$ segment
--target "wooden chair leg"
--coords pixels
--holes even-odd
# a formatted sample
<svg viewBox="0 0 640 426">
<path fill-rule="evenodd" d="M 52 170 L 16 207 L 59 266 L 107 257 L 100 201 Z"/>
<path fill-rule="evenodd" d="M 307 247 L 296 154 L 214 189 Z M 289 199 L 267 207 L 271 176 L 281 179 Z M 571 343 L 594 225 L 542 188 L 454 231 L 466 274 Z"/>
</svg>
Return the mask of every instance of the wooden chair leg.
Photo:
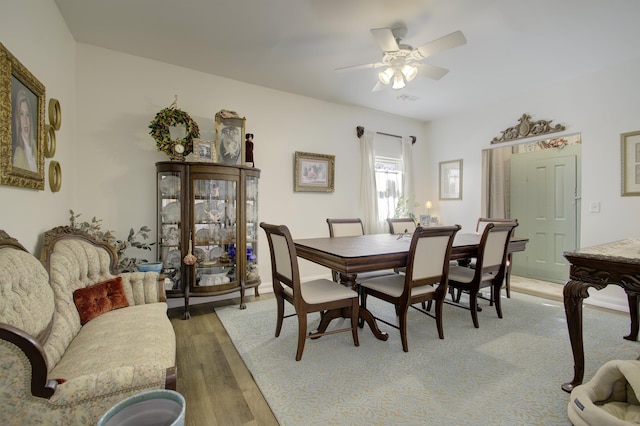
<svg viewBox="0 0 640 426">
<path fill-rule="evenodd" d="M 399 319 L 400 331 L 403 350 L 404 352 L 408 352 L 407 329 L 407 323 L 408 305 L 401 307 L 396 304 L 396 310 L 400 312 Z"/>
<path fill-rule="evenodd" d="M 437 328 L 439 336 L 440 339 L 444 339 L 443 324 L 442 314 L 443 310 L 444 301 L 442 299 L 437 301 L 436 302 L 436 318 Z M 432 301 L 429 301 L 430 305 Z"/>
<path fill-rule="evenodd" d="M 508 261 L 509 263 L 506 269 L 505 276 L 505 280 L 506 294 L 507 298 L 511 298 L 510 291 L 510 286 L 511 266 L 511 253 L 509 253 L 508 257 Z"/>
<path fill-rule="evenodd" d="M 498 296 L 495 301 L 495 305 L 497 314 L 499 318 L 503 318 L 501 307 L 501 302 L 499 294 L 500 294 L 502 283 L 498 283 L 500 284 L 493 285 L 492 288 L 494 288 L 494 292 L 498 292 Z"/>
<path fill-rule="evenodd" d="M 277 304 L 277 321 L 276 328 L 275 337 L 279 336 L 282 328 L 284 316 L 284 300 L 281 296 L 276 296 Z"/>
<path fill-rule="evenodd" d="M 473 322 L 475 328 L 479 328 L 478 315 L 477 316 L 478 311 L 478 307 L 477 296 L 478 292 L 476 289 L 475 291 L 471 291 L 469 292 L 470 298 L 470 309 Z"/>
<path fill-rule="evenodd" d="M 354 298 L 351 309 L 351 322 L 352 334 L 355 346 L 359 346 L 358 329 L 358 324 L 359 318 L 358 312 L 359 306 L 359 302 L 358 298 Z"/>
<path fill-rule="evenodd" d="M 297 318 L 298 316 L 298 344 L 296 356 L 296 361 L 299 361 L 301 359 L 305 344 L 307 335 L 307 317 L 306 313 L 298 313 Z"/>
</svg>

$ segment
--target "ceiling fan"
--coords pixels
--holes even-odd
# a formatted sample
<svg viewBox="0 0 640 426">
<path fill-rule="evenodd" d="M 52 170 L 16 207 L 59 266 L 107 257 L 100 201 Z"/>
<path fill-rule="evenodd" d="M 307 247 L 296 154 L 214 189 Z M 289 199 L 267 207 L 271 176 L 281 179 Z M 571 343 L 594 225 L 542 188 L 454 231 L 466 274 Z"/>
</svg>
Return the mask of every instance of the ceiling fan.
<svg viewBox="0 0 640 426">
<path fill-rule="evenodd" d="M 388 28 L 382 28 L 370 29 L 376 42 L 384 52 L 381 62 L 337 68 L 335 72 L 344 72 L 362 69 L 386 67 L 386 69 L 378 74 L 378 81 L 372 91 L 382 90 L 387 85 L 392 82 L 392 89 L 401 89 L 405 87 L 407 81 L 411 81 L 419 74 L 432 79 L 438 80 L 447 74 L 449 70 L 429 64 L 419 63 L 424 59 L 445 50 L 457 47 L 466 44 L 466 39 L 461 31 L 457 31 L 427 43 L 415 49 L 409 45 L 400 43 L 407 33 L 407 26 L 403 23 L 399 22 Z"/>
</svg>

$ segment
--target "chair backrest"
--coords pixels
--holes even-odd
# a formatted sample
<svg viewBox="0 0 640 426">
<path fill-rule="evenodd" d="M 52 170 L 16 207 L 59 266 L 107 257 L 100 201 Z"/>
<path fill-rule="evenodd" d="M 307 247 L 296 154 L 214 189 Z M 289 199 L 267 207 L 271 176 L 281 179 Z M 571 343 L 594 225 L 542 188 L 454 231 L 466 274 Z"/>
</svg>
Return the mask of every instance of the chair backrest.
<svg viewBox="0 0 640 426">
<path fill-rule="evenodd" d="M 416 222 L 411 218 L 388 218 L 387 221 L 389 225 L 390 234 L 412 233 L 416 230 Z"/>
<path fill-rule="evenodd" d="M 300 286 L 299 270 L 296 250 L 289 229 L 284 225 L 274 225 L 263 222 L 259 224 L 264 230 L 266 234 L 270 250 L 272 273 L 272 282 L 275 290 L 283 284 L 288 287 L 293 291 L 294 299 L 301 297 Z"/>
<path fill-rule="evenodd" d="M 481 234 L 479 233 L 483 233 L 484 229 L 488 223 L 497 223 L 495 224 L 504 223 L 509 223 L 513 222 L 518 223 L 517 219 L 492 218 L 481 218 L 483 217 L 479 218 L 476 227 L 476 233 Z"/>
<path fill-rule="evenodd" d="M 330 237 L 338 237 L 355 236 L 364 235 L 364 227 L 362 222 L 360 218 L 339 219 L 327 218 L 327 221 L 329 229 Z"/>
<path fill-rule="evenodd" d="M 405 292 L 409 292 L 412 287 L 440 283 L 437 292 L 446 292 L 448 274 L 450 262 L 450 256 L 455 235 L 461 228 L 459 224 L 454 226 L 430 227 L 423 228 L 418 226 L 413 234 L 410 247 L 405 278 Z"/>
<path fill-rule="evenodd" d="M 519 224 L 515 221 L 510 222 L 490 222 L 485 226 L 478 249 L 478 254 L 476 262 L 476 278 L 486 273 L 491 273 L 502 279 L 504 275 L 509 243 L 514 229 Z"/>
</svg>

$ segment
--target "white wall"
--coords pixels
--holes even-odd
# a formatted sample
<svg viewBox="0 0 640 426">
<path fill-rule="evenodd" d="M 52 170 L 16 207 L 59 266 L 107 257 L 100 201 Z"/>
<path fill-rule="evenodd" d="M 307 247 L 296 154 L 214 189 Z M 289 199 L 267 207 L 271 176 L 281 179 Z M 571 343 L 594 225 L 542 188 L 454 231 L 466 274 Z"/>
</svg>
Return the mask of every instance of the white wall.
<svg viewBox="0 0 640 426">
<path fill-rule="evenodd" d="M 60 100 L 62 115 L 61 128 L 56 133 L 57 147 L 54 159 L 61 164 L 62 174 L 62 186 L 59 192 L 51 193 L 47 179 L 44 191 L 40 191 L 0 185 L 0 228 L 21 242 L 30 251 L 39 255 L 41 234 L 54 226 L 68 223 L 68 210 L 73 208 L 76 194 L 75 179 L 75 166 L 77 162 L 74 151 L 75 137 L 75 42 L 71 36 L 53 0 L 12 0 L 0 2 L 0 43 L 46 87 L 47 106 L 51 97 Z M 48 173 L 49 160 L 45 160 L 45 179 Z"/>
<path fill-rule="evenodd" d="M 118 235 L 125 235 L 130 227 L 138 228 L 146 224 L 156 229 L 155 162 L 169 160 L 165 153 L 157 152 L 155 142 L 148 133 L 148 125 L 158 111 L 169 106 L 178 94 L 178 106 L 198 122 L 203 138 L 214 139 L 214 114 L 222 109 L 234 110 L 247 118 L 246 131 L 255 134 L 254 154 L 256 166 L 261 169 L 259 216 L 261 221 L 286 224 L 297 238 L 329 235 L 325 218 L 362 216 L 359 206 L 359 142 L 355 135 L 356 125 L 402 135 L 416 135 L 424 144 L 423 123 L 357 108 L 338 105 L 260 87 L 79 43 L 77 50 L 77 112 L 78 156 L 78 211 L 89 217 L 97 216 L 116 230 Z M 336 155 L 335 193 L 294 193 L 293 188 L 294 151 Z M 265 237 L 260 239 L 259 246 L 259 261 L 263 280 L 270 281 L 268 250 Z M 302 275 L 327 273 L 326 269 L 302 261 Z"/>
<path fill-rule="evenodd" d="M 621 170 L 620 134 L 640 129 L 640 103 L 637 96 L 640 71 L 640 59 L 628 63 L 607 68 L 603 71 L 555 86 L 549 87 L 476 110 L 428 124 L 428 156 L 431 167 L 428 174 L 429 188 L 428 196 L 433 200 L 438 200 L 438 162 L 463 158 L 463 199 L 459 201 L 438 201 L 434 207 L 434 214 L 441 216 L 446 223 L 460 223 L 464 228 L 471 229 L 480 213 L 481 167 L 481 151 L 491 147 L 490 141 L 506 128 L 516 124 L 518 118 L 524 113 L 530 114 L 534 120 L 543 119 L 566 125 L 566 132 L 553 135 L 582 133 L 582 203 L 580 244 L 585 247 L 632 237 L 640 237 L 640 197 L 620 197 Z M 627 305 L 626 296 L 620 288 L 612 286 L 598 292 L 592 289 L 589 303 L 624 309 Z M 601 213 L 589 213 L 590 202 L 601 202 Z"/>
</svg>

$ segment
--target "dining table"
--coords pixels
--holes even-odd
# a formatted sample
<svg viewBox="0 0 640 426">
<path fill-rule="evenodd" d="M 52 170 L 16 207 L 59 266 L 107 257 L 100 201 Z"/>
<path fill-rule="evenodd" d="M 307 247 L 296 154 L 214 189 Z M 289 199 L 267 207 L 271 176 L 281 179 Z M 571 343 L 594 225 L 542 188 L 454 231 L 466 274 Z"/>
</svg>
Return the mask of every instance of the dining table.
<svg viewBox="0 0 640 426">
<path fill-rule="evenodd" d="M 373 234 L 344 237 L 329 237 L 298 239 L 294 240 L 297 256 L 339 272 L 341 283 L 357 291 L 356 278 L 359 273 L 406 267 L 412 233 L 398 234 Z M 455 236 L 450 257 L 451 260 L 464 261 L 477 256 L 481 235 L 474 233 L 459 233 Z M 359 307 L 359 320 L 367 323 L 376 337 L 381 340 L 387 340 L 389 335 L 379 329 L 374 317 L 366 308 Z M 331 311 L 323 315 L 318 331 L 324 331 L 332 320 L 339 317 L 350 316 L 345 312 Z M 508 249 L 509 253 L 524 251 L 528 242 L 527 238 L 512 237 Z"/>
</svg>

